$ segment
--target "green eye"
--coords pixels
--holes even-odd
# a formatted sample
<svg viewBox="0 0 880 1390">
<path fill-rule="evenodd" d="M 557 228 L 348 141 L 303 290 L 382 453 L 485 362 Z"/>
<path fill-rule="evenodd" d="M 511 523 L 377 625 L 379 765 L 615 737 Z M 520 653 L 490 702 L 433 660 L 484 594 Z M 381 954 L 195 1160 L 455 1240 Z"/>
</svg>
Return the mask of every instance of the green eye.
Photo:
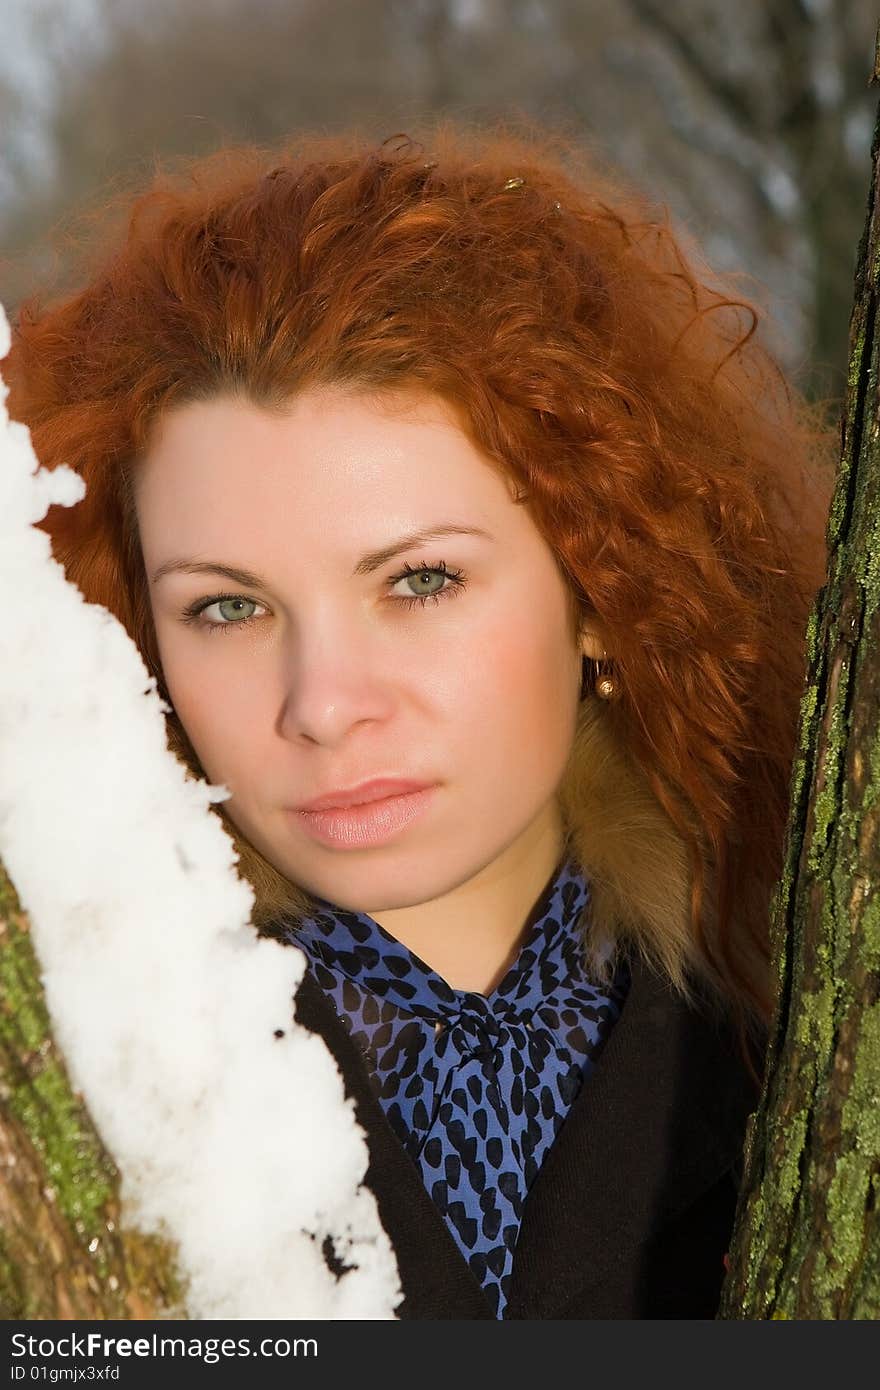
<svg viewBox="0 0 880 1390">
<path fill-rule="evenodd" d="M 216 601 L 216 606 L 224 622 L 229 621 L 233 623 L 243 618 L 247 620 L 252 614 L 242 614 L 240 605 L 251 605 L 252 608 L 256 606 L 255 601 L 242 597 L 235 597 Z M 229 612 L 224 612 L 224 607 L 229 609 Z"/>
<path fill-rule="evenodd" d="M 395 601 L 404 603 L 409 607 L 416 603 L 424 605 L 429 601 L 437 603 L 462 591 L 467 581 L 462 570 L 449 570 L 444 560 L 434 564 L 423 564 L 416 567 L 406 564 L 403 571 L 390 582 L 395 589 L 399 583 L 406 582 L 410 594 L 400 594 L 395 596 Z"/>
<path fill-rule="evenodd" d="M 414 574 L 406 576 L 406 582 L 413 585 L 412 592 L 416 594 L 432 594 L 438 592 L 444 585 L 446 577 L 440 570 L 424 570 Z"/>
<path fill-rule="evenodd" d="M 256 601 L 242 595 L 220 595 L 212 598 L 197 600 L 183 611 L 182 618 L 185 623 L 192 625 L 208 634 L 216 632 L 227 632 L 236 627 L 242 628 L 251 624 L 256 619 L 252 610 L 263 607 Z M 206 616 L 211 609 L 217 610 L 217 616 L 213 617 Z"/>
</svg>

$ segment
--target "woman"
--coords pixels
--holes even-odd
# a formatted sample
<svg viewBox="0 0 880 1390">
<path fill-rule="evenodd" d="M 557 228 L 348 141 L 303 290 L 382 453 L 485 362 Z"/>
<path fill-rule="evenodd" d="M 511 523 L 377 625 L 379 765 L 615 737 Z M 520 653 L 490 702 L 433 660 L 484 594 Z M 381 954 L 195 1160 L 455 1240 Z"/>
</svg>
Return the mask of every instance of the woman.
<svg viewBox="0 0 880 1390">
<path fill-rule="evenodd" d="M 663 219 L 556 139 L 466 132 L 444 122 L 423 144 L 400 136 L 375 148 L 350 135 L 304 138 L 280 155 L 242 148 L 154 177 L 72 295 L 21 309 L 9 371 L 12 413 L 29 425 L 43 465 L 65 462 L 84 474 L 88 495 L 75 509 L 53 508 L 44 524 L 70 579 L 127 625 L 168 701 L 170 743 L 194 774 L 231 788 L 220 808 L 255 893 L 254 926 L 306 952 L 295 1017 L 327 1040 L 368 1137 L 370 1185 L 400 1262 L 403 1318 L 713 1317 L 733 1223 L 746 1119 L 757 1100 L 764 1034 L 772 1008 L 767 909 L 781 864 L 808 608 L 825 571 L 826 437 L 754 338 L 754 310 L 698 274 Z"/>
</svg>

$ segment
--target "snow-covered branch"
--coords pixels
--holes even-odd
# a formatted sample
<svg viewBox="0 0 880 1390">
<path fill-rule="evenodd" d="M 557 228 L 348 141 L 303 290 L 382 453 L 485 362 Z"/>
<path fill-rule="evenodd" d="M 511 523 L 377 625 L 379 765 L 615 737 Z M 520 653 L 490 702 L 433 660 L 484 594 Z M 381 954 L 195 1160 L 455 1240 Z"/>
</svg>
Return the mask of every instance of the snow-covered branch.
<svg viewBox="0 0 880 1390">
<path fill-rule="evenodd" d="M 87 602 L 52 556 L 48 536 L 35 526 L 51 505 L 74 506 L 86 492 L 82 479 L 68 468 L 40 469 L 25 426 L 9 420 L 0 381 L 0 587 L 7 604 L 0 630 L 0 856 L 28 915 L 54 1032 L 73 1079 L 120 1171 L 124 1222 L 174 1241 L 192 1317 L 269 1318 L 388 1318 L 400 1297 L 396 1261 L 370 1190 L 359 1187 L 367 1167 L 366 1145 L 332 1057 L 322 1040 L 293 1022 L 293 999 L 306 963 L 300 950 L 257 936 L 249 922 L 253 891 L 235 872 L 232 843 L 211 806 L 230 792 L 191 778 L 166 747 L 163 704 L 134 643 L 113 614 Z M 337 1281 L 320 1252 L 327 1234 L 349 1269 Z M 9 351 L 9 327 L 0 306 L 0 359 Z"/>
</svg>

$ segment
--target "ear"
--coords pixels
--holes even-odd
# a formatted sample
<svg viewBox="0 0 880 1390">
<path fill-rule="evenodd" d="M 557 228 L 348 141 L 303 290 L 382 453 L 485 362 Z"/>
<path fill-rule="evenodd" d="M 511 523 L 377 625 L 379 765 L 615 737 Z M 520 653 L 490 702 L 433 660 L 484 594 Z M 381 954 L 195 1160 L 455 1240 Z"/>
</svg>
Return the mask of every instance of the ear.
<svg viewBox="0 0 880 1390">
<path fill-rule="evenodd" d="M 605 641 L 600 632 L 592 626 L 586 626 L 581 629 L 579 642 L 582 655 L 595 660 L 604 659 L 608 657 Z"/>
</svg>

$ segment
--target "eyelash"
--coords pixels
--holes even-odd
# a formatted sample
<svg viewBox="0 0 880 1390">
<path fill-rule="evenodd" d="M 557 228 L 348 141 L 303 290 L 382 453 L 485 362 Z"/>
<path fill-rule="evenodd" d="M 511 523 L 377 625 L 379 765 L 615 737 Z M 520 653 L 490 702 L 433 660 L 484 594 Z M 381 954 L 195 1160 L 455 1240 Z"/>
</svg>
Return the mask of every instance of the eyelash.
<svg viewBox="0 0 880 1390">
<path fill-rule="evenodd" d="M 404 604 L 410 609 L 415 603 L 424 607 L 428 602 L 438 603 L 447 597 L 455 597 L 468 584 L 463 570 L 448 570 L 445 560 L 435 564 L 421 564 L 413 567 L 406 563 L 400 573 L 388 581 L 391 587 L 411 575 L 434 572 L 443 574 L 450 582 L 434 594 L 398 596 L 392 601 Z M 183 621 L 210 632 L 236 629 L 248 626 L 256 620 L 254 616 L 231 622 L 200 621 L 200 614 L 213 604 L 238 599 L 254 603 L 258 602 L 238 593 L 216 595 L 195 601 L 183 611 Z"/>
<path fill-rule="evenodd" d="M 443 599 L 456 595 L 466 586 L 467 580 L 462 570 L 448 570 L 445 560 L 433 565 L 424 564 L 413 567 L 406 562 L 401 573 L 393 577 L 389 582 L 392 586 L 409 576 L 426 572 L 442 573 L 451 582 L 435 593 L 426 595 L 406 595 L 398 597 L 393 601 L 404 603 L 410 609 L 415 603 L 424 606 L 429 602 L 439 603 Z"/>
</svg>

